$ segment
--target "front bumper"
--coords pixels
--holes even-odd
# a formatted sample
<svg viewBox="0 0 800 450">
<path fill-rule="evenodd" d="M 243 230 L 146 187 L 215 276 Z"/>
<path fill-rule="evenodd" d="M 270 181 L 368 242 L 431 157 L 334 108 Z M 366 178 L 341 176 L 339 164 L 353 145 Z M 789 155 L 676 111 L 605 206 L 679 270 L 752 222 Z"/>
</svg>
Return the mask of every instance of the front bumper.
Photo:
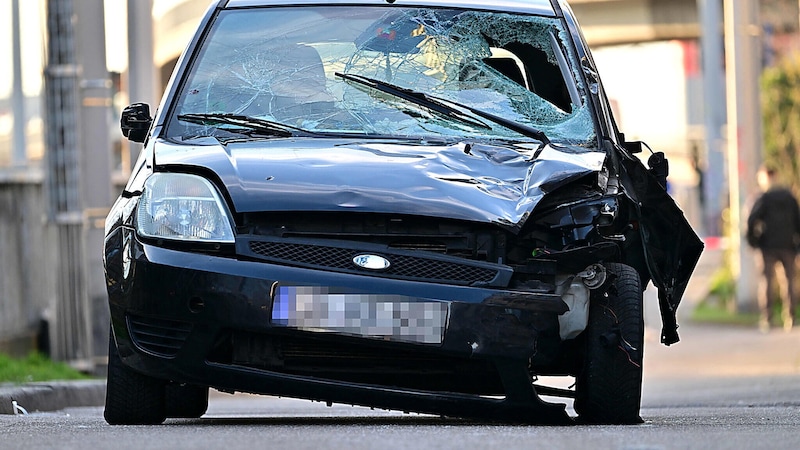
<svg viewBox="0 0 800 450">
<path fill-rule="evenodd" d="M 534 293 L 367 277 L 171 250 L 139 242 L 131 231 L 120 228 L 107 238 L 106 269 L 114 338 L 124 363 L 139 372 L 165 380 L 211 386 L 225 391 L 240 391 L 437 414 L 498 420 L 548 423 L 568 420 L 563 406 L 541 402 L 531 384 L 530 367 L 547 364 L 561 353 L 557 317 L 568 309 L 559 296 L 551 293 Z M 340 332 L 290 324 L 277 309 L 281 293 L 298 287 L 313 292 L 335 293 L 403 305 L 444 305 L 445 318 L 439 339 L 403 339 L 402 319 L 400 332 L 377 335 L 352 328 Z"/>
</svg>

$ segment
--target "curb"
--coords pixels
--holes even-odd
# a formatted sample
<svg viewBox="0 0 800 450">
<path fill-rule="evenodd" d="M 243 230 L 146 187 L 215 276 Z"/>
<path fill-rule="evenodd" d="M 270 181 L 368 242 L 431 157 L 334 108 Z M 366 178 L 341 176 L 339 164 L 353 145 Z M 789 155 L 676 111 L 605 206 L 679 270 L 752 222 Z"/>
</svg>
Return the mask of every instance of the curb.
<svg viewBox="0 0 800 450">
<path fill-rule="evenodd" d="M 58 411 L 69 407 L 100 406 L 104 405 L 105 399 L 106 384 L 105 380 L 83 380 L 79 381 L 48 382 L 32 383 L 19 386 L 0 386 L 0 414 L 17 414 L 27 412 L 33 412 Z M 23 409 L 15 411 L 14 402 Z"/>
</svg>

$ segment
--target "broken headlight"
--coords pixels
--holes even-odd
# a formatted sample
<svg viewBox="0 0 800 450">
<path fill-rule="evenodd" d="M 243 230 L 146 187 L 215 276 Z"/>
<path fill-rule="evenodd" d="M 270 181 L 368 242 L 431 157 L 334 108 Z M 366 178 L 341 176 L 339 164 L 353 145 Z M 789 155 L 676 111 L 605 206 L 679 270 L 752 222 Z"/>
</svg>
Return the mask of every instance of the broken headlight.
<svg viewBox="0 0 800 450">
<path fill-rule="evenodd" d="M 561 230 L 564 245 L 568 245 L 576 242 L 590 240 L 599 232 L 605 238 L 612 239 L 617 236 L 610 236 L 614 231 L 613 225 L 617 217 L 619 208 L 618 199 L 614 197 L 605 197 L 596 199 L 582 201 L 558 207 L 537 221 L 548 228 Z"/>
<path fill-rule="evenodd" d="M 196 175 L 168 173 L 155 173 L 147 180 L 137 211 L 137 229 L 140 235 L 153 238 L 215 243 L 234 243 L 234 238 L 230 218 L 221 196 L 209 181 Z"/>
</svg>

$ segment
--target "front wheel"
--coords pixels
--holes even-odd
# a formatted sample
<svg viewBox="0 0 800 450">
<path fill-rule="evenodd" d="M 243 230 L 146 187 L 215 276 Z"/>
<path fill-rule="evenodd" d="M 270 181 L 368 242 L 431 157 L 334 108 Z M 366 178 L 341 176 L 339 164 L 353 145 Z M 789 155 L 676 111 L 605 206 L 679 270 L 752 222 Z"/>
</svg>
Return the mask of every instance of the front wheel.
<svg viewBox="0 0 800 450">
<path fill-rule="evenodd" d="M 107 423 L 114 425 L 153 424 L 161 424 L 165 419 L 165 382 L 136 372 L 124 365 L 120 356 L 112 334 L 110 332 L 109 343 L 108 369 L 104 417 Z"/>
<path fill-rule="evenodd" d="M 633 424 L 642 422 L 639 412 L 641 399 L 644 328 L 642 304 L 643 293 L 638 272 L 629 266 L 615 263 L 605 265 L 610 277 L 603 287 L 594 291 L 590 303 L 589 320 L 584 335 L 586 344 L 582 367 L 576 378 L 576 396 L 574 407 L 581 422 L 599 424 Z"/>
</svg>

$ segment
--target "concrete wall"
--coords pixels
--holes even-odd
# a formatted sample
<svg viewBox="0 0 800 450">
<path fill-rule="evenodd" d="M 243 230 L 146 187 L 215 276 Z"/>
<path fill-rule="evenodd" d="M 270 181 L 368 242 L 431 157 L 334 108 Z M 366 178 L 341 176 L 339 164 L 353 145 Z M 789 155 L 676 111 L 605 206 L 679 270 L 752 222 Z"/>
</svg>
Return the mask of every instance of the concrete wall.
<svg viewBox="0 0 800 450">
<path fill-rule="evenodd" d="M 40 170 L 7 170 L 0 170 L 0 351 L 17 355 L 26 353 L 40 344 L 49 345 L 49 342 L 37 342 L 36 338 L 42 318 L 55 306 L 55 278 L 54 274 L 57 248 L 53 245 L 55 228 L 47 222 L 45 214 L 46 208 L 42 174 Z"/>
<path fill-rule="evenodd" d="M 58 227 L 47 219 L 48 202 L 43 171 L 37 166 L 26 168 L 0 168 L 0 352 L 22 357 L 35 349 L 55 351 L 58 337 L 56 315 L 59 289 L 57 273 L 59 268 Z M 103 358 L 107 352 L 109 317 L 102 260 L 87 258 L 83 271 L 86 288 L 92 352 L 94 358 Z M 102 254 L 103 230 L 106 209 L 90 208 L 83 212 L 84 254 Z M 115 171 L 112 175 L 112 196 L 117 197 L 127 178 Z M 43 319 L 49 324 L 49 335 L 40 336 Z"/>
</svg>

